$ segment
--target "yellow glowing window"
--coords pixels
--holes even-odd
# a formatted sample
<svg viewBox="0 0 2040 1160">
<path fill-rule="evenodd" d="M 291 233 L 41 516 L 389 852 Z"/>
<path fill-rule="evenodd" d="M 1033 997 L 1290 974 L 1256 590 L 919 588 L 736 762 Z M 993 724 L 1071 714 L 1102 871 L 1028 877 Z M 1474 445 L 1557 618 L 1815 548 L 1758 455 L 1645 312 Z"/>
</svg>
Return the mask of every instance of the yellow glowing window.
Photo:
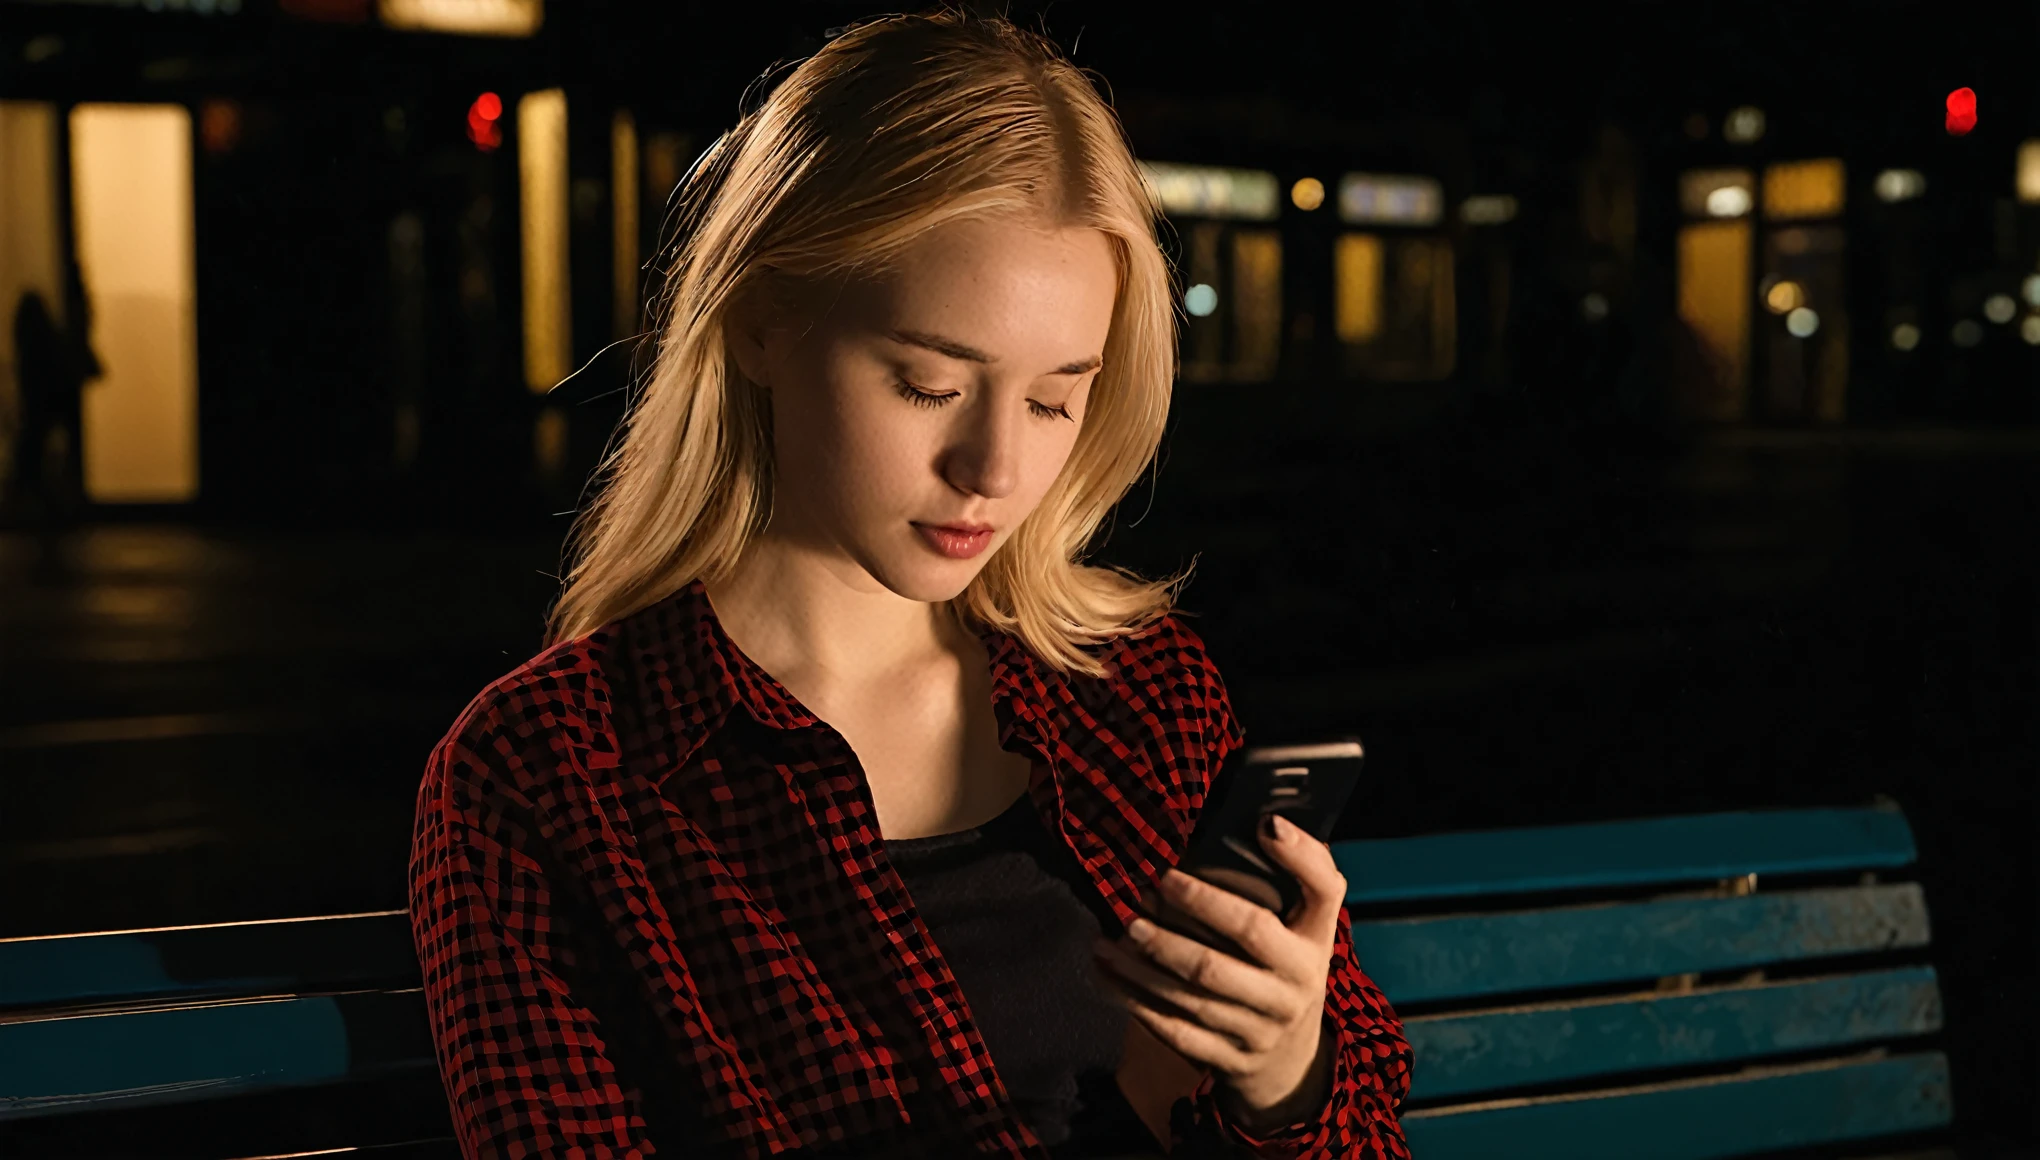
<svg viewBox="0 0 2040 1160">
<path fill-rule="evenodd" d="M 543 21 L 543 0 L 379 0 L 378 13 L 384 25 L 401 30 L 491 36 L 529 37 L 536 33 Z"/>
<path fill-rule="evenodd" d="M 2040 137 L 2023 141 L 2017 152 L 2016 171 L 2016 187 L 2018 200 L 2028 203 L 2040 203 Z"/>
<path fill-rule="evenodd" d="M 1845 196 L 1845 169 L 1841 159 L 1830 158 L 1773 164 L 1765 169 L 1763 189 L 1764 216 L 1775 221 L 1836 216 L 1843 211 Z"/>
<path fill-rule="evenodd" d="M 1340 341 L 1362 345 L 1378 336 L 1382 327 L 1383 247 L 1379 235 L 1347 232 L 1338 239 L 1335 249 L 1335 328 Z"/>
<path fill-rule="evenodd" d="M 198 493 L 198 428 L 191 117 L 181 105 L 83 104 L 71 112 L 72 186 L 77 252 L 92 311 L 90 338 L 104 374 L 84 391 L 82 464 L 87 495 L 100 502 L 183 502 Z"/>
<path fill-rule="evenodd" d="M 611 132 L 614 326 L 615 338 L 624 338 L 636 332 L 639 318 L 638 277 L 640 223 L 639 218 L 638 144 L 634 121 L 629 110 L 619 110 L 613 115 Z"/>
<path fill-rule="evenodd" d="M 570 373 L 571 329 L 568 274 L 567 176 L 567 106 L 564 90 L 553 89 L 527 93 L 518 103 L 517 120 L 521 223 L 525 378 L 531 391 L 546 393 Z"/>
<path fill-rule="evenodd" d="M 1678 236 L 1677 275 L 1677 316 L 1689 329 L 1705 363 L 1701 370 L 1708 385 L 1708 395 L 1696 404 L 1706 419 L 1737 419 L 1742 415 L 1746 390 L 1751 308 L 1751 226 L 1746 220 L 1693 224 L 1682 228 Z"/>
<path fill-rule="evenodd" d="M 1241 230 L 1233 236 L 1232 304 L 1235 338 L 1232 377 L 1245 382 L 1272 378 L 1277 368 L 1280 350 L 1282 305 L 1281 286 L 1281 247 L 1279 235 L 1274 230 Z"/>
</svg>

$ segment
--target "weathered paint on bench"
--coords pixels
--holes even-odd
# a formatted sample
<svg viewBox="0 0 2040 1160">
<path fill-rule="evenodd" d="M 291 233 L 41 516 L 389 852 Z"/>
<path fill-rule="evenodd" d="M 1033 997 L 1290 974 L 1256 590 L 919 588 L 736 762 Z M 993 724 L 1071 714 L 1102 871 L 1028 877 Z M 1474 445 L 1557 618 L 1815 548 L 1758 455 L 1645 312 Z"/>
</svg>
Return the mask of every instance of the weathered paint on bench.
<svg viewBox="0 0 2040 1160">
<path fill-rule="evenodd" d="M 1947 1061 L 1939 1052 L 1747 1070 L 1731 1075 L 1533 1099 L 1491 1101 L 1446 1109 L 1407 1111 L 1402 1120 L 1414 1156 L 1426 1158 L 1563 1158 L 1567 1160 L 1704 1160 L 1939 1128 L 1951 1123 L 1953 1110 Z"/>
<path fill-rule="evenodd" d="M 1464 998 L 1642 980 L 1687 973 L 1749 968 L 1772 963 L 1927 945 L 1930 931 L 1923 896 L 1915 883 L 1796 891 L 1733 897 L 1691 897 L 1501 913 L 1355 922 L 1352 933 L 1362 966 L 1393 1001 L 1405 1005 Z"/>
<path fill-rule="evenodd" d="M 1412 1098 L 1421 1101 L 1629 1073 L 1739 1062 L 1790 1053 L 1848 1046 L 1932 1033 L 1942 1027 L 1942 1009 L 1934 969 L 1923 966 L 1857 974 L 1710 988 L 1688 993 L 1634 995 L 1413 1018 L 1404 1025 L 1417 1057 Z"/>
<path fill-rule="evenodd" d="M 434 1059 L 420 991 L 409 990 L 205 1003 L 108 1014 L 61 1016 L 0 1023 L 0 1120 L 100 1108 L 174 1102 L 286 1086 L 332 1082 L 403 1068 L 430 1069 Z"/>
<path fill-rule="evenodd" d="M 1719 879 L 1754 873 L 1765 876 L 1888 868 L 1910 865 L 1917 856 L 1912 835 L 1904 816 L 1895 810 L 1862 808 L 1719 813 L 1512 830 L 1461 832 L 1395 839 L 1350 841 L 1334 844 L 1334 855 L 1349 884 L 1348 901 L 1368 903 L 1583 889 L 1606 889 Z"/>
</svg>

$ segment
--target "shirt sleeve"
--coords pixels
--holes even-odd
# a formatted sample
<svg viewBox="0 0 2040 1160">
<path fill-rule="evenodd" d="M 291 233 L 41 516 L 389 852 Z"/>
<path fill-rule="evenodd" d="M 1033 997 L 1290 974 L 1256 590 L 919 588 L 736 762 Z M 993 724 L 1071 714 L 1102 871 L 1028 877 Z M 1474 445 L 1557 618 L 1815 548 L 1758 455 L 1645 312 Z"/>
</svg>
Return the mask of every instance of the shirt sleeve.
<svg viewBox="0 0 2040 1160">
<path fill-rule="evenodd" d="M 1341 908 L 1326 995 L 1325 1033 L 1337 1036 L 1332 1079 L 1326 1105 L 1311 1119 L 1257 1135 L 1227 1118 L 1217 1097 L 1215 1080 L 1208 1075 L 1193 1098 L 1179 1101 L 1176 1118 L 1183 1144 L 1170 1155 L 1189 1157 L 1248 1156 L 1286 1160 L 1331 1156 L 1386 1160 L 1409 1160 L 1409 1153 L 1398 1117 L 1411 1081 L 1411 1053 L 1400 1022 L 1385 996 L 1358 966 L 1352 946 L 1349 914 Z"/>
<path fill-rule="evenodd" d="M 532 1157 L 640 1157 L 654 1153 L 633 1094 L 620 1084 L 595 1016 L 572 995 L 560 972 L 554 944 L 556 888 L 528 848 L 538 835 L 510 819 L 532 817 L 528 802 L 520 800 L 516 752 L 503 735 L 470 723 L 441 743 L 428 764 L 419 795 L 410 866 L 410 912 L 436 1051 L 462 1153 L 467 1159 Z"/>
<path fill-rule="evenodd" d="M 1409 1154 L 1398 1117 L 1410 1085 L 1411 1053 L 1399 1018 L 1383 993 L 1361 969 L 1353 948 L 1349 913 L 1341 907 L 1326 990 L 1324 1032 L 1337 1039 L 1328 1101 L 1313 1118 L 1275 1130 L 1253 1134 L 1226 1116 L 1217 1098 L 1215 1078 L 1207 1076 L 1193 1096 L 1179 1100 L 1172 1116 L 1172 1157 L 1257 1157 L 1284 1160 L 1332 1156 L 1384 1160 L 1408 1160 Z M 1182 630 L 1188 645 L 1181 654 L 1197 690 L 1196 736 L 1184 738 L 1208 748 L 1212 775 L 1225 754 L 1245 742 L 1221 677 L 1194 634 Z"/>
</svg>

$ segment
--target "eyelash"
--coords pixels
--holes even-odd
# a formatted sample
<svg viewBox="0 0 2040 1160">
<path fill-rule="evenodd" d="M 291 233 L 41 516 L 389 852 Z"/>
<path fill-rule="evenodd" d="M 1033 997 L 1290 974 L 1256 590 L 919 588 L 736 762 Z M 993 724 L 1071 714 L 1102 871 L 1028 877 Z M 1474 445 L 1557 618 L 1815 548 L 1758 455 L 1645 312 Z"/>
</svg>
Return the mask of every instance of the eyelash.
<svg viewBox="0 0 2040 1160">
<path fill-rule="evenodd" d="M 895 384 L 897 392 L 912 405 L 931 409 L 941 407 L 958 396 L 955 392 L 940 394 L 926 391 L 903 379 L 898 379 Z M 1030 411 L 1038 418 L 1072 420 L 1067 407 L 1050 407 L 1029 399 Z"/>
</svg>

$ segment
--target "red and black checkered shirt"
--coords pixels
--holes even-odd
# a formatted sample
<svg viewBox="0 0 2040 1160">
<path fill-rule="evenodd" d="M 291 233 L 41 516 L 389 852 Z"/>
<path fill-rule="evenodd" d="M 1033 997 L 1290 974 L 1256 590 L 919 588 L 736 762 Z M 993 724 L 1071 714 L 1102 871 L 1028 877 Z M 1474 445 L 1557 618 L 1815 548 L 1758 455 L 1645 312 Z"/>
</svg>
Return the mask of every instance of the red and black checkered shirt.
<svg viewBox="0 0 2040 1160">
<path fill-rule="evenodd" d="M 886 857 L 865 775 L 846 742 L 731 644 L 698 583 L 646 611 L 545 652 L 480 694 L 432 755 L 420 791 L 410 871 L 412 921 L 452 1117 L 466 1156 L 843 1156 L 1048 1155 L 1014 1111 L 957 983 Z M 985 631 L 1001 747 L 1034 761 L 1029 793 L 1051 833 L 1060 833 L 1122 923 L 1135 917 L 1139 894 L 1177 861 L 1218 763 L 1243 740 L 1218 675 L 1196 635 L 1173 618 L 1108 650 L 1111 678 L 1072 677 L 1045 666 L 1011 638 Z M 1310 1120 L 1258 1138 L 1225 1121 L 1209 1080 L 1178 1111 L 1172 1155 L 1407 1157 L 1396 1114 L 1408 1089 L 1410 1052 L 1391 1006 L 1358 967 L 1342 912 L 1326 1000 L 1327 1031 L 1337 1034 L 1335 1077 L 1328 1103 Z"/>
</svg>

